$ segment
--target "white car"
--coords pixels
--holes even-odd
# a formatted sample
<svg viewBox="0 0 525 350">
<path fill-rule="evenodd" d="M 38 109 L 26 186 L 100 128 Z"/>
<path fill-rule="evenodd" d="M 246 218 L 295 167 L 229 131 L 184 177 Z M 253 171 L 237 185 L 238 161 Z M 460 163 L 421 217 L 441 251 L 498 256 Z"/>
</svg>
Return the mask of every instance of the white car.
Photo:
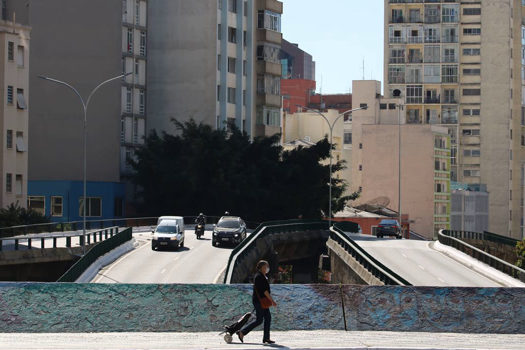
<svg viewBox="0 0 525 350">
<path fill-rule="evenodd" d="M 184 219 L 182 216 L 162 216 L 158 218 L 157 225 L 160 225 L 163 220 L 173 220 L 177 222 L 182 232 L 186 231 L 185 230 Z"/>
<path fill-rule="evenodd" d="M 177 221 L 173 220 L 162 220 L 153 232 L 153 236 L 151 246 L 152 250 L 160 248 L 173 248 L 177 249 L 183 247 L 184 247 L 184 241 L 185 237 L 184 232 L 180 228 Z"/>
</svg>

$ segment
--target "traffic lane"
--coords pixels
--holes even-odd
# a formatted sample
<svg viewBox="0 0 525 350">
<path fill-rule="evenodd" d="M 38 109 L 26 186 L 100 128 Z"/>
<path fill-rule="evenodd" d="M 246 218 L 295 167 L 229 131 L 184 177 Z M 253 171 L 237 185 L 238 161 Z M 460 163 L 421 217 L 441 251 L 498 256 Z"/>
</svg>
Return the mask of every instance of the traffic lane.
<svg viewBox="0 0 525 350">
<path fill-rule="evenodd" d="M 140 244 L 138 248 L 122 257 L 112 264 L 101 270 L 93 282 L 98 283 L 214 283 L 225 267 L 232 249 L 213 248 L 211 244 L 212 231 L 206 231 L 203 239 L 197 241 L 193 230 L 185 230 L 185 247 L 177 250 L 161 250 L 155 251 L 151 250 L 151 242 L 152 234 L 150 233 L 134 236 Z"/>
<path fill-rule="evenodd" d="M 468 287 L 502 287 L 498 283 L 474 271 L 441 253 L 434 250 L 429 246 L 430 242 L 410 240 L 399 240 L 386 238 L 382 239 L 378 239 L 372 236 L 356 235 L 351 235 L 351 238 L 375 258 L 407 280 L 412 284 L 418 286 L 445 286 Z"/>
</svg>

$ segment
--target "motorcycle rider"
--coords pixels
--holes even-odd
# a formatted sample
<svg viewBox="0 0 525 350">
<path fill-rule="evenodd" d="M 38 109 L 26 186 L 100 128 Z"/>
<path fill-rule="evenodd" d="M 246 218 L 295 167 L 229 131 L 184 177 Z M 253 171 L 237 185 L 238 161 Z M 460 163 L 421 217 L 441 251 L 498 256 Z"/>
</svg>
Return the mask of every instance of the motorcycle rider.
<svg viewBox="0 0 525 350">
<path fill-rule="evenodd" d="M 206 222 L 206 218 L 204 214 L 202 213 L 201 212 L 197 218 L 196 218 L 195 222 L 196 224 L 195 229 L 195 233 L 197 237 L 197 239 L 200 239 L 200 236 L 204 235 Z M 200 229 L 199 226 L 202 226 Z"/>
<path fill-rule="evenodd" d="M 202 213 L 200 213 L 197 218 L 196 217 L 195 223 L 199 225 L 206 225 L 206 216 Z"/>
</svg>

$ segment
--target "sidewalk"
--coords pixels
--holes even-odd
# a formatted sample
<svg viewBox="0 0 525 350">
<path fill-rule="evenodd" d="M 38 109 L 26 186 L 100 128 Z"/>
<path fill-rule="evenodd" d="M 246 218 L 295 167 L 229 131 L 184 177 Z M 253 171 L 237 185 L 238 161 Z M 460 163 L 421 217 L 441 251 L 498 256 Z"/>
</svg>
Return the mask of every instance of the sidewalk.
<svg viewBox="0 0 525 350">
<path fill-rule="evenodd" d="M 525 335 L 471 334 L 370 332 L 317 331 L 295 331 L 291 332 L 272 332 L 272 338 L 280 345 L 264 346 L 257 342 L 262 339 L 262 332 L 254 332 L 245 337 L 245 344 L 241 344 L 235 336 L 233 344 L 226 344 L 221 336 L 216 333 L 110 333 L 56 334 L 12 334 L 0 333 L 0 349 L 16 350 L 21 349 L 102 349 L 106 350 L 121 349 L 233 349 L 237 350 L 278 348 L 285 349 L 398 349 L 422 349 L 457 350 L 472 349 L 481 350 L 496 349 L 523 350 L 525 346 Z"/>
</svg>

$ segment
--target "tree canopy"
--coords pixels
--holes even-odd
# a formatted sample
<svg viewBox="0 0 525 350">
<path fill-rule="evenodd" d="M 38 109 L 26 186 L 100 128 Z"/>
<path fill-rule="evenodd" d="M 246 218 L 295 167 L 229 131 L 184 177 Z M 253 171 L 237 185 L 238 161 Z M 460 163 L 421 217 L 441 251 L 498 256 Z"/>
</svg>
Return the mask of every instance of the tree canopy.
<svg viewBox="0 0 525 350">
<path fill-rule="evenodd" d="M 300 217 L 315 219 L 328 212 L 328 197 L 329 167 L 322 162 L 329 158 L 330 144 L 326 138 L 307 148 L 300 147 L 286 152 L 279 144 L 279 136 L 256 138 L 251 141 L 248 135 L 233 127 L 229 130 L 215 130 L 211 127 L 192 120 L 184 123 L 174 121 L 179 131 L 176 135 L 151 133 L 145 140 L 144 146 L 136 152 L 136 159 L 130 162 L 134 170 L 131 180 L 137 185 L 137 201 L 142 215 L 195 215 L 200 212 L 210 215 L 220 215 L 226 211 L 250 221 L 261 221 L 296 218 Z M 347 185 L 345 181 L 333 178 L 333 212 L 342 209 L 346 201 L 357 196 L 343 197 Z M 333 169 L 334 174 L 345 168 L 344 161 L 334 162 Z"/>
</svg>

